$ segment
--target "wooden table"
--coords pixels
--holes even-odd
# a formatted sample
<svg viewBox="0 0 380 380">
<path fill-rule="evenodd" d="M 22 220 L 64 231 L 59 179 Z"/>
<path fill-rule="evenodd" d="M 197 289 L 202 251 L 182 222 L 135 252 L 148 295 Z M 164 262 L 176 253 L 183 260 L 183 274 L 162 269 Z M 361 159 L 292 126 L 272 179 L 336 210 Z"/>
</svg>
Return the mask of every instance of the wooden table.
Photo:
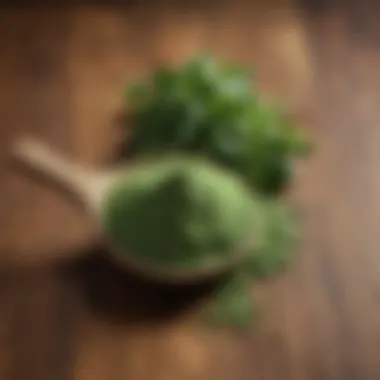
<svg viewBox="0 0 380 380">
<path fill-rule="evenodd" d="M 303 2 L 302 13 L 293 13 L 287 0 L 270 0 L 264 4 L 244 5 L 250 1 L 174 2 L 154 5 L 134 3 L 128 6 L 37 8 L 8 8 L 0 11 L 0 192 L 0 379 L 7 380 L 31 379 L 119 380 L 222 379 L 297 380 L 380 380 L 380 255 L 380 200 L 379 55 L 378 7 L 373 1 L 326 4 L 314 1 Z M 9 159 L 9 148 L 16 137 L 23 134 L 38 136 L 84 163 L 102 166 L 114 159 L 119 132 L 117 119 L 122 107 L 121 93 L 125 82 L 145 74 L 158 63 L 178 61 L 200 48 L 256 66 L 259 86 L 269 95 L 284 99 L 299 122 L 312 136 L 316 146 L 314 156 L 297 168 L 297 176 L 292 194 L 304 213 L 304 233 L 299 252 L 291 270 L 275 279 L 255 287 L 252 295 L 264 316 L 250 333 L 207 329 L 189 322 L 188 311 L 177 315 L 171 313 L 179 301 L 177 291 L 155 289 L 113 267 L 96 250 L 86 248 L 92 231 L 84 213 L 58 192 L 33 180 L 15 168 Z"/>
</svg>

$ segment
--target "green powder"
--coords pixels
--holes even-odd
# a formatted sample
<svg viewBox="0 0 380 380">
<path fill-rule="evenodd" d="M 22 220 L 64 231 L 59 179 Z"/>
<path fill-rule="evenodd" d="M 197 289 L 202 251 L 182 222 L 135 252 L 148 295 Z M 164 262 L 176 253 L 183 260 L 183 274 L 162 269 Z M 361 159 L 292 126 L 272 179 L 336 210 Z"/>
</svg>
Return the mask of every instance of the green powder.
<svg viewBox="0 0 380 380">
<path fill-rule="evenodd" d="M 196 268 L 221 263 L 232 255 L 249 240 L 254 241 L 255 236 L 255 231 L 259 231 L 260 217 L 260 208 L 256 204 L 251 191 L 237 176 L 218 167 L 207 161 L 186 157 L 171 157 L 141 164 L 128 172 L 114 185 L 105 201 L 103 212 L 103 228 L 126 255 L 133 255 L 141 260 L 163 267 L 179 267 Z"/>
</svg>

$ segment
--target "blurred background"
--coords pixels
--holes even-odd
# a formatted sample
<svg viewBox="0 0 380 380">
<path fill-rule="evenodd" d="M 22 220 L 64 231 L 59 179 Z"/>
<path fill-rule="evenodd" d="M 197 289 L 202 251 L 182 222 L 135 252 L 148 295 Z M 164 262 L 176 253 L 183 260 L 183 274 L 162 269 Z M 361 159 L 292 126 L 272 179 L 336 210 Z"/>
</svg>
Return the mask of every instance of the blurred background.
<svg viewBox="0 0 380 380">
<path fill-rule="evenodd" d="M 136 1 L 86 5 L 78 1 L 55 6 L 45 3 L 0 7 L 0 379 L 57 380 L 147 379 L 372 380 L 380 379 L 379 257 L 380 213 L 378 165 L 380 158 L 380 70 L 380 26 L 378 22 L 380 2 L 373 0 L 254 0 Z M 17 136 L 27 134 L 41 138 L 81 162 L 101 166 L 116 160 L 123 102 L 122 91 L 126 83 L 150 72 L 157 64 L 178 62 L 200 50 L 250 65 L 257 74 L 257 84 L 264 93 L 284 102 L 297 122 L 312 136 L 316 149 L 311 158 L 299 167 L 292 194 L 305 215 L 303 239 L 297 259 L 290 271 L 254 290 L 256 299 L 266 312 L 263 320 L 252 333 L 241 335 L 225 331 L 206 331 L 189 323 L 186 313 L 159 321 L 152 317 L 167 313 L 178 295 L 168 290 L 153 294 L 149 286 L 124 274 L 103 259 L 91 245 L 91 226 L 85 215 L 60 194 L 14 169 L 9 157 L 10 146 Z"/>
</svg>

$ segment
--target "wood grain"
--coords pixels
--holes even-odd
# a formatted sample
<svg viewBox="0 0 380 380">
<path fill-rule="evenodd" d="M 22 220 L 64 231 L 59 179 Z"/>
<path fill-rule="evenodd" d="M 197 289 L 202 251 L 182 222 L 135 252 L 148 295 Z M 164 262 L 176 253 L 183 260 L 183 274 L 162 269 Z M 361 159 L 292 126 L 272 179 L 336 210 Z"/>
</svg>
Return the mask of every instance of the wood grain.
<svg viewBox="0 0 380 380">
<path fill-rule="evenodd" d="M 274 0 L 267 2 L 184 2 L 132 3 L 128 5 L 0 9 L 0 189 L 2 202 L 0 210 L 0 378 L 5 380 L 38 379 L 67 379 L 84 380 L 123 379 L 140 380 L 149 379 L 368 380 L 380 379 L 379 258 L 379 224 L 377 220 L 380 215 L 378 164 L 380 158 L 379 99 L 379 7 L 372 1 L 329 2 L 302 1 L 296 9 L 290 1 Z M 304 217 L 303 237 L 296 260 L 288 272 L 253 289 L 252 296 L 262 314 L 253 331 L 245 333 L 204 328 L 193 321 L 194 301 L 208 289 L 197 288 L 173 289 L 145 283 L 113 266 L 96 247 L 80 248 L 90 244 L 91 228 L 84 214 L 60 194 L 35 181 L 8 159 L 11 143 L 18 135 L 26 133 L 40 137 L 81 161 L 98 166 L 105 165 L 116 158 L 120 131 L 118 120 L 123 107 L 121 95 L 125 81 L 144 75 L 158 63 L 177 63 L 198 49 L 207 49 L 222 57 L 235 59 L 256 67 L 259 87 L 269 96 L 282 99 L 302 126 L 312 135 L 316 148 L 310 160 L 299 165 L 291 197 L 299 205 Z"/>
</svg>

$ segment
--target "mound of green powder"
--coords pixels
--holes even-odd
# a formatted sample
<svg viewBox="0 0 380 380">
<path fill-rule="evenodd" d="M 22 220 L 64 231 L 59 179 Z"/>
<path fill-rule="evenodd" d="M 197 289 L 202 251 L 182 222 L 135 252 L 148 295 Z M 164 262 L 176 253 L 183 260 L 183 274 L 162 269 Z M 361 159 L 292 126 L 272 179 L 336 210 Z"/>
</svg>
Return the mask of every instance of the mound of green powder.
<svg viewBox="0 0 380 380">
<path fill-rule="evenodd" d="M 163 267 L 197 268 L 217 264 L 226 260 L 250 240 L 260 239 L 260 209 L 254 199 L 251 191 L 239 177 L 204 160 L 186 157 L 171 157 L 140 164 L 126 173 L 113 187 L 105 201 L 103 209 L 103 226 L 105 231 L 126 255 L 133 255 L 137 258 L 148 263 Z"/>
</svg>

